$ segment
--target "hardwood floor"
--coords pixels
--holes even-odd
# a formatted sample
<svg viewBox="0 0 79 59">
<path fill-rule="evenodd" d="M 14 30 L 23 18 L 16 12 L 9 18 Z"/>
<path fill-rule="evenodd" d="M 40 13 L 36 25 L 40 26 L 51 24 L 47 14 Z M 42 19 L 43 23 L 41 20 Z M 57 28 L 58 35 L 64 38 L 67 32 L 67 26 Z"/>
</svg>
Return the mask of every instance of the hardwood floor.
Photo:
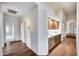
<svg viewBox="0 0 79 59">
<path fill-rule="evenodd" d="M 66 38 L 53 50 L 52 51 L 49 55 L 50 56 L 76 56 L 76 39 L 70 38 Z"/>
<path fill-rule="evenodd" d="M 50 56 L 76 56 L 76 39 L 70 38 L 64 38 L 64 40 L 58 45 L 56 45 L 58 46 L 53 49 L 55 50 L 53 50 L 47 55 Z M 20 41 L 16 42 L 9 43 L 11 44 L 3 48 L 3 55 L 6 56 L 37 56 L 32 50 L 28 48 L 25 44 Z"/>
<path fill-rule="evenodd" d="M 23 43 L 20 41 L 16 42 L 9 43 L 11 44 L 3 48 L 3 55 L 6 56 L 35 56 L 36 54 L 31 50 Z"/>
</svg>

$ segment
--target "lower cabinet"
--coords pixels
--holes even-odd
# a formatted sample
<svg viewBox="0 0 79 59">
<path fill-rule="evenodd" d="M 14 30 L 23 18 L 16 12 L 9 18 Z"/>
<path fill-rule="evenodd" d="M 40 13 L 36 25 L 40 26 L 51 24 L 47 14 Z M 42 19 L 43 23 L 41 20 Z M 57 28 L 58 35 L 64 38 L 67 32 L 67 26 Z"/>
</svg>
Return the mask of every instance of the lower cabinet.
<svg viewBox="0 0 79 59">
<path fill-rule="evenodd" d="M 48 46 L 49 50 L 50 50 L 56 46 L 57 44 L 61 42 L 61 34 L 59 34 L 59 35 L 52 37 L 51 36 L 48 40 Z"/>
</svg>

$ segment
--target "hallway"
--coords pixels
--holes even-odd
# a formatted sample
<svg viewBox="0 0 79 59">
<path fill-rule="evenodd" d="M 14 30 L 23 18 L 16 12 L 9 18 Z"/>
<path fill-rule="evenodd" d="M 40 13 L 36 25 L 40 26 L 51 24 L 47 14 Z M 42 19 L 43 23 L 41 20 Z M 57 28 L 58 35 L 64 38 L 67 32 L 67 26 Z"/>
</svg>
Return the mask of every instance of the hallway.
<svg viewBox="0 0 79 59">
<path fill-rule="evenodd" d="M 36 55 L 33 51 L 28 48 L 25 44 L 20 41 L 14 41 L 16 42 L 11 42 L 9 46 L 8 44 L 8 46 L 3 48 L 3 55 L 6 56 L 31 56 Z"/>
<path fill-rule="evenodd" d="M 79 45 L 77 40 L 76 39 L 68 38 L 68 37 L 63 39 L 63 37 L 64 37 L 69 33 L 77 34 L 77 24 L 76 26 L 77 22 L 76 23 L 77 15 L 77 7 L 76 9 L 77 3 L 75 2 L 72 3 L 70 2 L 65 3 L 63 2 L 64 3 L 60 2 L 62 3 L 56 2 L 41 2 L 43 3 L 39 2 L 38 3 L 32 2 L 5 2 L 0 4 L 0 29 L 1 27 L 0 32 L 0 47 L 1 45 L 0 49 L 3 55 L 1 56 L 36 56 L 36 54 L 39 56 L 44 56 L 42 55 L 47 56 L 47 55 L 50 56 L 75 56 L 77 55 L 76 50 L 76 44 Z M 5 47 L 4 47 L 6 43 L 10 43 Z M 19 40 L 21 41 L 18 41 Z M 52 49 L 53 48 L 55 49 Z"/>
<path fill-rule="evenodd" d="M 64 39 L 52 52 L 48 55 L 51 56 L 76 56 L 76 39 L 70 38 L 64 38 Z"/>
</svg>

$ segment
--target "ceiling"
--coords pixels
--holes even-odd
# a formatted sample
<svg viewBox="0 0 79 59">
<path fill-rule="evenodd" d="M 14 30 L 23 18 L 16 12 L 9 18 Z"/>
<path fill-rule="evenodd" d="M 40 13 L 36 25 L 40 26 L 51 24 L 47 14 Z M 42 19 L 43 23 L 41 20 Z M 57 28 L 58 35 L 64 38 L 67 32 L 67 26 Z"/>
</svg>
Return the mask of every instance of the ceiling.
<svg viewBox="0 0 79 59">
<path fill-rule="evenodd" d="M 39 3 L 35 2 L 37 3 L 31 2 L 0 2 L 2 4 L 2 8 L 5 13 L 8 13 L 8 11 L 6 10 L 10 9 L 14 10 L 18 12 L 15 16 L 20 17 L 21 16 L 36 6 L 36 4 L 40 4 L 44 9 L 44 7 L 49 8 L 52 10 L 55 9 L 53 10 L 58 10 L 62 8 L 63 10 L 64 8 L 65 13 L 68 15 L 76 11 L 76 3 L 74 2 L 37 2 Z"/>
<path fill-rule="evenodd" d="M 40 3 L 36 3 L 39 4 L 45 7 L 46 6 L 52 10 L 58 10 L 62 8 L 63 10 L 64 8 L 65 13 L 68 15 L 76 11 L 76 3 L 74 2 L 44 2 Z"/>
<path fill-rule="evenodd" d="M 25 12 L 27 12 L 36 6 L 36 4 L 32 2 L 2 2 L 4 3 L 0 3 L 2 4 L 2 8 L 4 12 L 10 14 L 8 13 L 8 9 L 10 9 L 18 12 L 16 13 L 18 14 L 14 14 L 14 16 L 20 17 L 25 14 L 27 13 Z M 13 14 L 12 13 L 12 15 L 13 15 Z"/>
</svg>

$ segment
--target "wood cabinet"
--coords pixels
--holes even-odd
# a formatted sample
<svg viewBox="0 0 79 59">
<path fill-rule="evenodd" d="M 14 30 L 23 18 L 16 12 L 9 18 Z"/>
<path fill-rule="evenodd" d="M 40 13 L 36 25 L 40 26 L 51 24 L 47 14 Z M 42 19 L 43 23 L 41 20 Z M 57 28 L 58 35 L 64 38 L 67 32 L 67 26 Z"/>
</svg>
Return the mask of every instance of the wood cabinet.
<svg viewBox="0 0 79 59">
<path fill-rule="evenodd" d="M 59 29 L 59 22 L 53 19 L 49 18 L 48 23 L 48 29 L 53 29 L 51 30 Z"/>
<path fill-rule="evenodd" d="M 54 45 L 55 46 L 59 43 L 61 42 L 61 34 L 58 35 L 53 37 L 50 37 L 48 40 L 48 47 L 50 51 L 53 47 L 54 49 Z"/>
</svg>

